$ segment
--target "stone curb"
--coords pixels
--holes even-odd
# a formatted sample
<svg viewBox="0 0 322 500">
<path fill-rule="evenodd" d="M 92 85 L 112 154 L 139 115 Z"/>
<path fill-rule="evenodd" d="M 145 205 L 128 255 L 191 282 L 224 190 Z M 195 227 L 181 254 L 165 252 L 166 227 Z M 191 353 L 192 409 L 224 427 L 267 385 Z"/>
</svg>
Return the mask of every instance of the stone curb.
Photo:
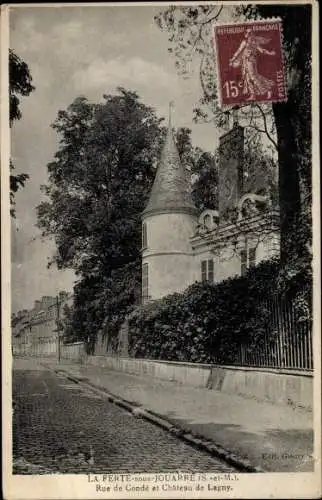
<svg viewBox="0 0 322 500">
<path fill-rule="evenodd" d="M 164 417 L 148 409 L 140 407 L 136 404 L 125 400 L 111 393 L 105 388 L 98 386 L 91 382 L 88 378 L 76 375 L 72 375 L 61 367 L 52 369 L 57 373 L 62 373 L 70 380 L 76 383 L 80 383 L 90 389 L 106 398 L 112 403 L 123 408 L 137 418 L 142 418 L 162 428 L 192 446 L 223 460 L 227 463 L 235 467 L 241 472 L 255 473 L 253 472 L 262 473 L 266 471 L 257 466 L 253 466 L 249 460 L 242 459 L 211 440 L 205 438 L 198 434 L 191 432 L 191 430 L 176 426 Z"/>
</svg>

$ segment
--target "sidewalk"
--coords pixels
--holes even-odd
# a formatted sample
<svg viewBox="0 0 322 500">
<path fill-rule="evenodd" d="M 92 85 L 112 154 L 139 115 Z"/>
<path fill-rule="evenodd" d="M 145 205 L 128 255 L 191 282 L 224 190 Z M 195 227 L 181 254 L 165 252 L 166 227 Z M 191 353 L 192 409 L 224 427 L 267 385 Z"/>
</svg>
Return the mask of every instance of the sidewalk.
<svg viewBox="0 0 322 500">
<path fill-rule="evenodd" d="M 231 395 L 208 389 L 183 386 L 167 381 L 141 377 L 90 365 L 80 365 L 63 361 L 59 364 L 53 360 L 43 359 L 42 363 L 55 370 L 62 370 L 73 376 L 102 389 L 122 399 L 140 406 L 155 413 L 179 427 L 210 440 L 242 459 L 246 459 L 254 466 L 258 466 L 265 471 L 274 472 L 309 472 L 313 470 L 313 417 L 311 413 L 285 406 L 262 402 L 236 395 Z"/>
</svg>

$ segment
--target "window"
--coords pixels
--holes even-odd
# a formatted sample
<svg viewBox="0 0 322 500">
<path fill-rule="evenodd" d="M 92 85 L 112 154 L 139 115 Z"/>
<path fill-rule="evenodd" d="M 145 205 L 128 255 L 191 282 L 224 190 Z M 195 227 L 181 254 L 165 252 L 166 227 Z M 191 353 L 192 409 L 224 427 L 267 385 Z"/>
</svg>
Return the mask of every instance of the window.
<svg viewBox="0 0 322 500">
<path fill-rule="evenodd" d="M 248 260 L 249 258 L 249 267 L 251 267 L 255 266 L 256 262 L 256 248 L 250 248 L 249 251 Z"/>
<path fill-rule="evenodd" d="M 207 281 L 207 261 L 202 261 L 201 264 L 201 278 L 203 282 L 206 281 Z"/>
<path fill-rule="evenodd" d="M 209 229 L 211 229 L 211 217 L 208 213 L 206 216 L 205 214 L 204 221 L 204 225 Z"/>
<path fill-rule="evenodd" d="M 142 267 L 142 296 L 143 302 L 147 300 L 149 297 L 149 292 L 148 285 L 149 287 L 148 278 L 148 263 L 144 263 Z"/>
<path fill-rule="evenodd" d="M 147 227 L 146 223 L 143 223 L 142 226 L 142 249 L 148 248 L 147 247 Z"/>
<path fill-rule="evenodd" d="M 214 264 L 213 259 L 211 259 L 207 260 L 201 261 L 201 278 L 203 282 L 207 281 L 212 282 L 214 282 Z"/>
<path fill-rule="evenodd" d="M 247 254 L 246 250 L 242 250 L 240 255 L 241 257 L 241 275 L 244 276 L 247 270 Z"/>
<path fill-rule="evenodd" d="M 241 275 L 244 276 L 248 268 L 255 266 L 256 262 L 256 249 L 257 248 L 253 247 L 241 251 L 240 255 L 241 259 Z"/>
<path fill-rule="evenodd" d="M 213 282 L 214 280 L 214 263 L 212 259 L 210 260 L 208 260 L 208 280 L 209 282 Z"/>
</svg>

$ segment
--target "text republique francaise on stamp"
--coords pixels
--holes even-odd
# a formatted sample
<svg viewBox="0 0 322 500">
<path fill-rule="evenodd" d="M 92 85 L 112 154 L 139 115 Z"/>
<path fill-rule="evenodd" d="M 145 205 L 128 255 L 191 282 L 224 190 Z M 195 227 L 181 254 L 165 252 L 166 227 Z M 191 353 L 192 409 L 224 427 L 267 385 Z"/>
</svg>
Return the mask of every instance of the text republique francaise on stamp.
<svg viewBox="0 0 322 500">
<path fill-rule="evenodd" d="M 260 102 L 265 103 L 285 101 L 287 97 L 286 93 L 282 46 L 282 24 L 280 19 L 268 20 L 213 26 L 213 39 L 217 62 L 217 71 L 219 94 L 219 99 L 221 106 L 237 106 L 254 102 Z"/>
</svg>

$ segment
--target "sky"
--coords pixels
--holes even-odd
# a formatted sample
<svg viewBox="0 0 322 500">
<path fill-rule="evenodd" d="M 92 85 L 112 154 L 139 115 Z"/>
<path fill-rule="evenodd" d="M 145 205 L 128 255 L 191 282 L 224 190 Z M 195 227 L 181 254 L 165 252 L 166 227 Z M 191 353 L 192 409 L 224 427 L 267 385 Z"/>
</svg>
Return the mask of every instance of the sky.
<svg viewBox="0 0 322 500">
<path fill-rule="evenodd" d="M 114 92 L 118 85 L 138 92 L 143 102 L 155 109 L 158 116 L 167 116 L 169 101 L 175 104 L 172 120 L 175 127 L 184 126 L 192 128 L 192 137 L 194 144 L 213 152 L 218 144 L 218 131 L 213 125 L 205 124 L 194 125 L 192 121 L 192 110 L 201 95 L 198 73 L 193 64 L 190 79 L 184 79 L 177 74 L 173 57 L 168 51 L 167 33 L 160 31 L 154 22 L 154 15 L 160 11 L 161 6 L 44 7 L 12 7 L 10 14 L 10 47 L 28 64 L 36 90 L 27 97 L 21 98 L 22 119 L 13 125 L 11 140 L 11 153 L 17 172 L 29 173 L 30 177 L 25 187 L 16 194 L 16 220 L 12 222 L 12 311 L 32 307 L 34 301 L 43 295 L 54 295 L 60 290 L 72 291 L 75 276 L 71 270 L 59 271 L 55 268 L 47 269 L 47 265 L 55 249 L 53 241 L 43 240 L 35 225 L 37 220 L 35 207 L 44 199 L 39 187 L 47 181 L 47 165 L 52 159 L 58 147 L 58 138 L 51 126 L 57 115 L 58 110 L 65 109 L 78 96 L 83 95 L 93 102 L 101 101 L 103 94 Z"/>
</svg>

